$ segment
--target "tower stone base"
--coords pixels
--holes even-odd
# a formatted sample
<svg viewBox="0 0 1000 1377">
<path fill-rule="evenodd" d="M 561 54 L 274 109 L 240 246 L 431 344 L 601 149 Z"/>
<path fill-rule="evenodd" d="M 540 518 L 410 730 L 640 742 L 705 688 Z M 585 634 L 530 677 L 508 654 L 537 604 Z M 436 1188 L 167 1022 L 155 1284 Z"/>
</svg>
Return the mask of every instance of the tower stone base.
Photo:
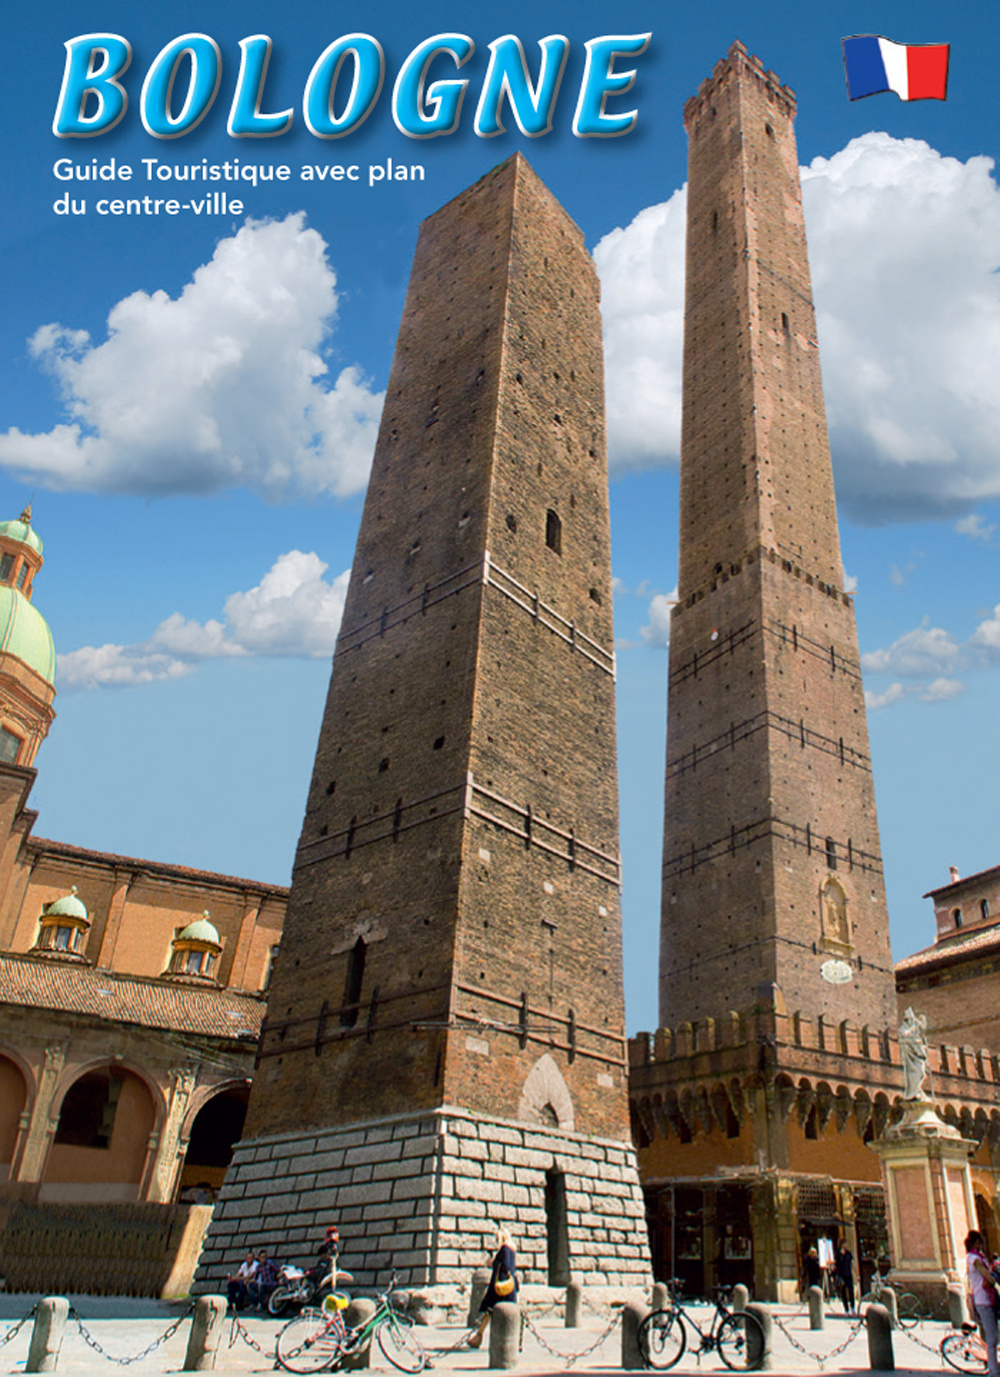
<svg viewBox="0 0 1000 1377">
<path fill-rule="evenodd" d="M 394 1269 L 402 1285 L 419 1286 L 461 1282 L 492 1252 L 496 1224 L 504 1223 L 513 1234 L 522 1281 L 564 1286 L 571 1277 L 596 1286 L 647 1287 L 651 1279 L 644 1205 L 633 1148 L 626 1143 L 494 1119 L 445 1106 L 439 1110 L 240 1142 L 221 1191 L 197 1275 L 196 1290 L 216 1290 L 249 1248 L 267 1247 L 280 1261 L 311 1261 L 330 1222 L 340 1227 L 342 1263 L 362 1286 L 385 1283 Z"/>
</svg>

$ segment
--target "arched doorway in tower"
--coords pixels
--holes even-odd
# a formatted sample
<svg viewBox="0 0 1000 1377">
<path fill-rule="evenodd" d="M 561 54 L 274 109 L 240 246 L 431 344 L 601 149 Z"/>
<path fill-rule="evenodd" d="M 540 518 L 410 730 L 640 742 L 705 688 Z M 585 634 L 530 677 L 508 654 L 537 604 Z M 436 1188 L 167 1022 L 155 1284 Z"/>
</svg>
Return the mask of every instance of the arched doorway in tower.
<svg viewBox="0 0 1000 1377">
<path fill-rule="evenodd" d="M 228 1088 L 213 1096 L 202 1106 L 192 1122 L 189 1144 L 180 1177 L 179 1198 L 184 1203 L 208 1204 L 213 1201 L 221 1185 L 235 1146 L 242 1134 L 249 1096 L 249 1084 L 242 1084 Z"/>
<path fill-rule="evenodd" d="M 152 1094 L 143 1079 L 120 1066 L 112 1065 L 89 1070 L 72 1083 L 63 1095 L 53 1141 L 44 1170 L 39 1195 L 39 1200 L 72 1203 L 101 1203 L 138 1200 L 152 1132 L 156 1123 L 156 1111 Z"/>
<path fill-rule="evenodd" d="M 17 1065 L 6 1057 L 0 1056 L 0 1183 L 9 1179 L 20 1130 L 20 1119 L 27 1102 L 27 1085 L 23 1074 Z"/>
</svg>

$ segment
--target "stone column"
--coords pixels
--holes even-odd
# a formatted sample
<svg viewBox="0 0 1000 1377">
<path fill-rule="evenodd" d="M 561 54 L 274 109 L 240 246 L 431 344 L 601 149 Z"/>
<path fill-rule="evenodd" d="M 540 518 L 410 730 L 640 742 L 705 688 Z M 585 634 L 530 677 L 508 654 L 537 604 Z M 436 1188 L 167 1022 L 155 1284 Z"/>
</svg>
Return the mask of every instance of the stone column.
<svg viewBox="0 0 1000 1377">
<path fill-rule="evenodd" d="M 41 1180 L 49 1147 L 58 1121 L 51 1111 L 59 1077 L 65 1062 L 68 1041 L 62 1040 L 48 1045 L 45 1049 L 45 1060 L 38 1082 L 38 1086 L 19 1163 L 11 1179 L 24 1182 L 36 1182 Z"/>
<path fill-rule="evenodd" d="M 177 1174 L 181 1166 L 180 1133 L 197 1080 L 199 1066 L 189 1065 L 182 1067 L 171 1067 L 168 1074 L 171 1082 L 167 1113 L 156 1143 L 151 1145 L 153 1156 L 147 1177 L 148 1184 L 143 1199 L 153 1202 L 169 1202 L 173 1197 Z"/>
<path fill-rule="evenodd" d="M 915 1293 L 938 1316 L 946 1319 L 948 1285 L 964 1285 L 964 1236 L 976 1224 L 969 1161 L 977 1145 L 942 1120 L 932 1100 L 920 1099 L 905 1102 L 903 1119 L 870 1145 L 880 1158 L 889 1226 L 892 1267 L 888 1280 L 897 1290 Z"/>
</svg>

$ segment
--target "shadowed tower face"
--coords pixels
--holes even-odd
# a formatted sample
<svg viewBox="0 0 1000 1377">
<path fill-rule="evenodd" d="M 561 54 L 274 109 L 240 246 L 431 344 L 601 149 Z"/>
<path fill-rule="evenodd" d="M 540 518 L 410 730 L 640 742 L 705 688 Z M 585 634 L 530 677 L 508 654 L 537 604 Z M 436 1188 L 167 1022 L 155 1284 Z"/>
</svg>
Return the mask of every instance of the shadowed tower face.
<svg viewBox="0 0 1000 1377">
<path fill-rule="evenodd" d="M 643 1207 L 628 1136 L 621 957 L 611 581 L 598 282 L 578 229 L 518 155 L 424 222 L 416 251 L 330 685 L 247 1123 L 212 1239 L 216 1264 L 285 1216 L 292 1240 L 308 1237 L 313 1219 L 338 1219 L 346 1264 L 367 1281 L 393 1262 L 411 1282 L 459 1280 L 487 1246 L 495 1220 L 507 1221 L 534 1276 L 562 1282 L 571 1270 L 633 1283 L 646 1277 Z M 265 1218 L 250 1219 L 246 1201 L 255 1196 Z"/>
<path fill-rule="evenodd" d="M 894 1000 L 887 918 L 853 605 L 845 595 L 793 127 L 794 95 L 737 43 L 685 108 L 689 161 L 679 593 L 671 630 L 660 988 L 661 1024 L 691 1021 L 763 1004 L 883 1029 L 893 1022 Z"/>
</svg>

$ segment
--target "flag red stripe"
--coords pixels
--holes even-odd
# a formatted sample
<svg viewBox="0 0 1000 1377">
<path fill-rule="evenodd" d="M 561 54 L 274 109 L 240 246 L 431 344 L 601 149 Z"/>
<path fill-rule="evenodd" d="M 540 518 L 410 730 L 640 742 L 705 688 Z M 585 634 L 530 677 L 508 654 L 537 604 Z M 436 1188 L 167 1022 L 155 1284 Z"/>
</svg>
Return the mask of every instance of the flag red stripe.
<svg viewBox="0 0 1000 1377">
<path fill-rule="evenodd" d="M 949 44 L 908 47 L 907 54 L 908 100 L 931 98 L 944 100 L 946 96 L 949 52 Z"/>
</svg>

